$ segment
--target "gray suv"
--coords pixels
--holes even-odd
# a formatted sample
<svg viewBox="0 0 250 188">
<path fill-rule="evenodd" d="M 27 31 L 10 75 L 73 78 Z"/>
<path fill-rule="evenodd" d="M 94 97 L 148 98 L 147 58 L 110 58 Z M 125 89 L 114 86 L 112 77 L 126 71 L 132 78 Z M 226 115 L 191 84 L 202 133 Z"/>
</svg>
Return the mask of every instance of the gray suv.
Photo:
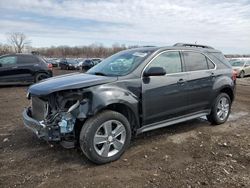
<svg viewBox="0 0 250 188">
<path fill-rule="evenodd" d="M 170 47 L 147 47 L 125 50 L 111 56 L 85 73 L 78 73 L 55 77 L 31 86 L 28 91 L 28 98 L 32 101 L 31 106 L 23 110 L 23 120 L 26 127 L 32 130 L 38 137 L 50 142 L 60 142 L 64 147 L 68 148 L 79 146 L 88 159 L 98 164 L 107 163 L 119 159 L 129 145 L 132 136 L 148 131 L 204 116 L 214 125 L 222 124 L 227 120 L 230 113 L 231 105 L 234 99 L 235 84 L 236 76 L 231 66 L 220 51 L 208 46 L 179 43 Z"/>
</svg>

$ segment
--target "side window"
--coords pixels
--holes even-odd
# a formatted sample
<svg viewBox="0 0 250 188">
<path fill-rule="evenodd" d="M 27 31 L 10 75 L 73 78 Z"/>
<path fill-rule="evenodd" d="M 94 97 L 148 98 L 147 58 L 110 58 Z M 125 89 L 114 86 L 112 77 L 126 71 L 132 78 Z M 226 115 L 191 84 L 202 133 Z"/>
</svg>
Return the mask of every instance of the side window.
<svg viewBox="0 0 250 188">
<path fill-rule="evenodd" d="M 179 52 L 164 52 L 158 56 L 150 63 L 149 68 L 152 67 L 161 67 L 165 69 L 167 74 L 174 73 L 182 72 L 182 67 L 181 60 Z"/>
<path fill-rule="evenodd" d="M 194 71 L 203 70 L 207 70 L 208 68 L 206 57 L 202 54 L 197 52 L 183 52 L 183 54 L 185 62 L 185 70 L 188 71 Z"/>
<path fill-rule="evenodd" d="M 208 68 L 210 69 L 214 69 L 215 67 L 214 63 L 210 60 L 211 59 L 206 58 L 207 60 Z"/>
<path fill-rule="evenodd" d="M 35 57 L 31 56 L 18 56 L 18 64 L 31 64 L 39 62 L 38 61 Z"/>
<path fill-rule="evenodd" d="M 0 59 L 0 67 L 8 67 L 16 64 L 17 63 L 16 56 L 7 56 L 9 57 L 4 57 Z"/>
</svg>

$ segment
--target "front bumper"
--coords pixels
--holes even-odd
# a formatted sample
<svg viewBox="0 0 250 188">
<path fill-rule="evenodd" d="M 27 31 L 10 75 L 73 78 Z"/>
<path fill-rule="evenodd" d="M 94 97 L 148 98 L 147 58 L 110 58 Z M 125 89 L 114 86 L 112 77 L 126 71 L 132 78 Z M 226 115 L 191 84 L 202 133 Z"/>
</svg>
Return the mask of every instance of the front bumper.
<svg viewBox="0 0 250 188">
<path fill-rule="evenodd" d="M 25 108 L 22 115 L 23 117 L 23 122 L 26 128 L 27 128 L 37 135 L 38 138 L 41 138 L 47 141 L 59 141 L 61 140 L 60 135 L 60 131 L 58 126 L 53 126 L 45 125 L 43 121 L 38 121 L 34 119 L 31 117 L 31 113 L 30 108 Z"/>
</svg>

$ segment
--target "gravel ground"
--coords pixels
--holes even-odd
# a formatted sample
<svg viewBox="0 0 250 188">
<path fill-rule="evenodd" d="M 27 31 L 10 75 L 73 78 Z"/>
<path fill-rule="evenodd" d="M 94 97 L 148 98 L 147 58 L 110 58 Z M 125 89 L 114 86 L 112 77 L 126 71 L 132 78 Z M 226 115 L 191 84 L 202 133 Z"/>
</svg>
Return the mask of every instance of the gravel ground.
<svg viewBox="0 0 250 188">
<path fill-rule="evenodd" d="M 106 165 L 97 166 L 88 161 L 82 154 L 79 149 L 73 149 L 67 150 L 58 145 L 53 146 L 39 139 L 25 128 L 22 122 L 21 113 L 23 109 L 30 102 L 25 98 L 26 94 L 27 86 L 12 86 L 0 88 L 0 102 L 1 106 L 0 113 L 0 187 L 119 187 L 209 187 L 250 187 L 250 122 L 250 77 L 238 80 L 236 101 L 233 104 L 232 113 L 227 123 L 219 126 L 212 126 L 204 119 L 198 119 L 143 134 L 134 139 L 130 147 L 125 153 L 120 160 Z M 55 70 L 55 75 L 67 73 L 73 71 L 67 71 Z"/>
</svg>

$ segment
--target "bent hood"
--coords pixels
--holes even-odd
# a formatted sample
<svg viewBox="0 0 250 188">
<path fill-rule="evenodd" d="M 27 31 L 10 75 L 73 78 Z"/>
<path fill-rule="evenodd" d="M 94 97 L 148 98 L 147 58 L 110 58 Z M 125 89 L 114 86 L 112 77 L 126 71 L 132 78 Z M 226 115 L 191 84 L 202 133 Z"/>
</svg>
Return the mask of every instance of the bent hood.
<svg viewBox="0 0 250 188">
<path fill-rule="evenodd" d="M 47 95 L 54 92 L 59 91 L 71 89 L 75 89 L 87 87 L 96 85 L 103 84 L 116 81 L 118 77 L 110 77 L 93 75 L 89 74 L 79 73 L 75 73 L 71 74 L 68 74 L 60 76 L 53 77 L 40 82 L 29 87 L 28 92 L 32 95 L 40 96 L 45 95 Z"/>
</svg>

